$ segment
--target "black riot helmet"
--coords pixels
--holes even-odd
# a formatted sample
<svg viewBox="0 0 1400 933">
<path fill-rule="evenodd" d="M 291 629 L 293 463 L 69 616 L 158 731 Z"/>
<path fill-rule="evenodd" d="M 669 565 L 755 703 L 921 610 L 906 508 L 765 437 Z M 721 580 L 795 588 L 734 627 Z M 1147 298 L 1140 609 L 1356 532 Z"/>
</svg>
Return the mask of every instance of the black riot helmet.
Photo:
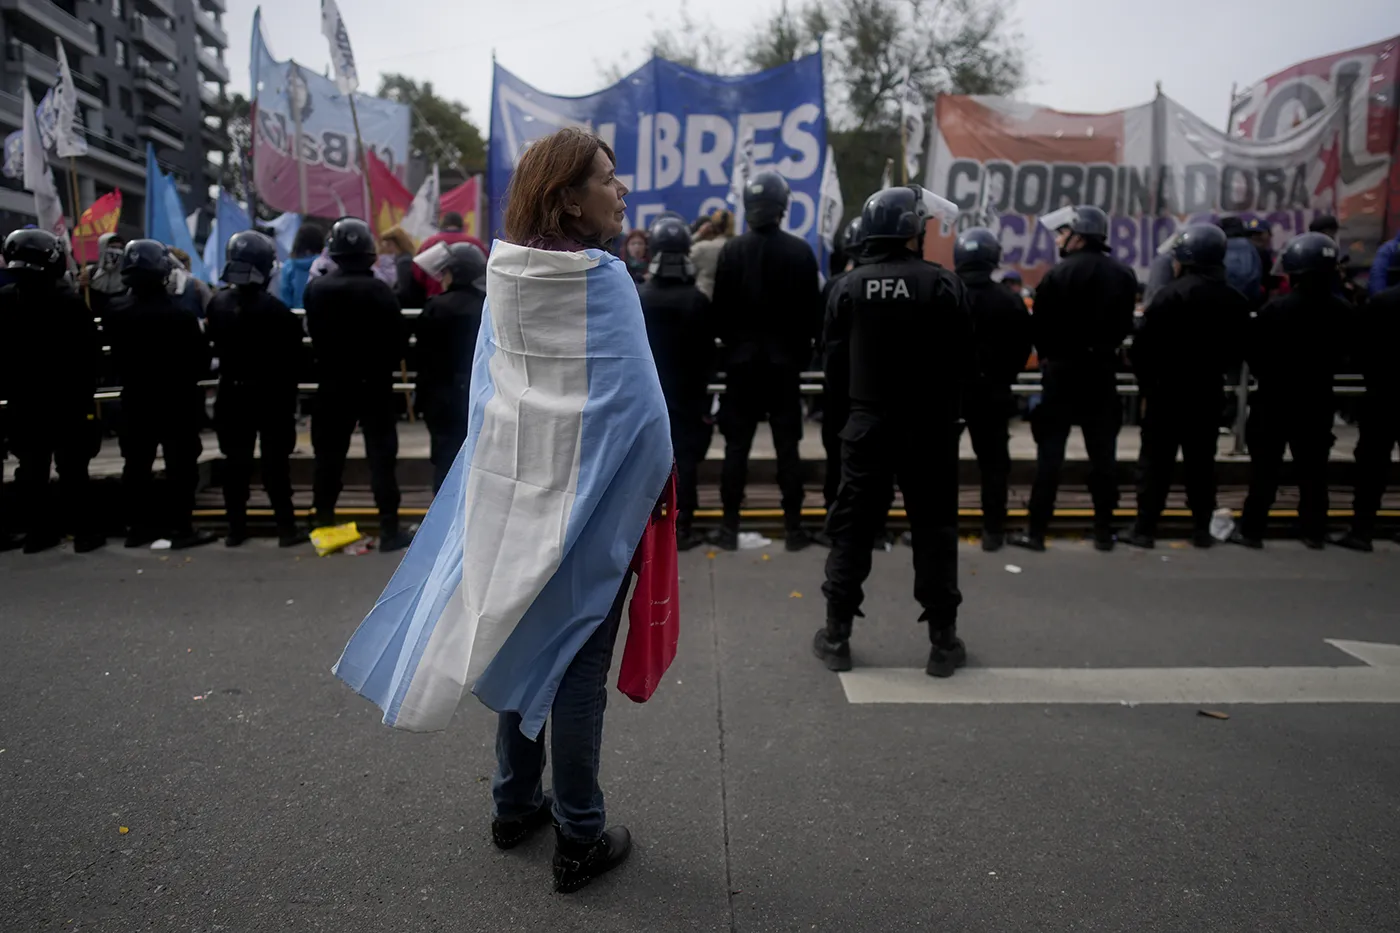
<svg viewBox="0 0 1400 933">
<path fill-rule="evenodd" d="M 264 285 L 269 281 L 276 258 L 276 246 L 266 235 L 251 230 L 235 233 L 229 240 L 226 247 L 226 262 L 221 278 L 230 285 Z"/>
<path fill-rule="evenodd" d="M 663 215 L 653 222 L 649 230 L 649 249 L 652 256 L 663 253 L 674 254 L 688 254 L 691 248 L 692 240 L 690 230 L 683 220 L 677 216 Z"/>
<path fill-rule="evenodd" d="M 665 210 L 652 219 L 651 226 L 653 228 L 661 221 L 665 219 L 675 219 L 686 225 L 689 230 L 689 225 L 684 216 L 679 212 L 672 210 Z"/>
<path fill-rule="evenodd" d="M 352 217 L 345 217 L 337 221 L 332 227 L 327 242 L 328 254 L 339 263 L 346 259 L 368 260 L 372 262 L 376 254 L 375 241 L 369 226 L 362 220 Z"/>
<path fill-rule="evenodd" d="M 481 291 L 485 291 L 485 279 L 487 264 L 486 258 L 476 246 L 468 242 L 458 242 L 447 246 L 448 258 L 443 268 L 444 273 L 450 273 L 452 280 L 452 291 L 468 286 L 475 287 Z"/>
<path fill-rule="evenodd" d="M 1207 267 L 1223 265 L 1227 249 L 1227 235 L 1218 225 L 1202 223 L 1189 225 L 1182 230 L 1173 243 L 1171 253 L 1172 257 L 1183 266 Z"/>
<path fill-rule="evenodd" d="M 1101 241 L 1106 240 L 1109 234 L 1109 226 L 1108 217 L 1102 209 L 1092 205 L 1080 205 L 1075 207 L 1070 226 L 1070 232 L 1088 238 L 1096 238 Z"/>
<path fill-rule="evenodd" d="M 127 244 L 122 255 L 120 269 L 122 280 L 128 287 L 134 288 L 158 286 L 162 288 L 173 267 L 171 258 L 165 245 L 153 239 L 135 239 Z"/>
<path fill-rule="evenodd" d="M 862 217 L 858 215 L 847 224 L 842 239 L 842 249 L 848 258 L 858 260 L 862 255 L 865 243 L 865 230 Z"/>
<path fill-rule="evenodd" d="M 1282 272 L 1291 277 L 1299 276 L 1310 277 L 1336 272 L 1339 251 L 1336 243 L 1329 237 L 1319 232 L 1308 232 L 1293 238 L 1284 249 L 1280 257 Z"/>
<path fill-rule="evenodd" d="M 1000 264 L 1003 250 L 998 235 L 986 227 L 971 227 L 960 233 L 955 241 L 953 254 L 955 270 L 980 269 L 991 270 Z"/>
<path fill-rule="evenodd" d="M 37 278 L 44 278 L 56 281 L 64 272 L 64 254 L 62 244 L 54 234 L 40 229 L 23 229 L 12 232 L 4 241 L 3 254 L 7 269 Z"/>
<path fill-rule="evenodd" d="M 778 224 L 786 212 L 790 198 L 790 188 L 786 178 L 774 171 L 764 171 L 758 173 L 749 180 L 744 189 L 743 200 L 746 218 L 749 227 L 754 229 L 770 227 Z"/>
</svg>

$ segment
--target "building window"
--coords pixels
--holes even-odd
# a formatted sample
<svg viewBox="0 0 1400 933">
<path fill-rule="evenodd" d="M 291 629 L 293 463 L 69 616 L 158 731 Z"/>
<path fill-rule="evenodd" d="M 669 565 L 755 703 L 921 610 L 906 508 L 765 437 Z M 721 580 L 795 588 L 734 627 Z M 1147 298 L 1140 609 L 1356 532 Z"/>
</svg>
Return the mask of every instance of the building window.
<svg viewBox="0 0 1400 933">
<path fill-rule="evenodd" d="M 124 15 L 124 7 L 123 0 L 111 0 L 111 12 L 113 17 L 120 20 Z"/>
<path fill-rule="evenodd" d="M 137 150 L 137 141 L 133 136 L 127 135 L 123 135 L 122 140 L 122 144 L 129 149 L 133 150 Z"/>
<path fill-rule="evenodd" d="M 114 62 L 119 67 L 126 67 L 127 63 L 127 45 L 122 39 L 114 39 Z"/>
<path fill-rule="evenodd" d="M 107 77 L 99 74 L 96 79 L 98 92 L 97 96 L 101 102 L 103 107 L 110 106 L 110 86 Z"/>
<path fill-rule="evenodd" d="M 133 97 L 130 89 L 124 87 L 119 89 L 119 101 L 122 112 L 129 117 L 133 116 Z"/>
<path fill-rule="evenodd" d="M 96 23 L 93 24 L 94 37 L 101 57 L 106 57 L 105 33 L 101 25 Z"/>
</svg>

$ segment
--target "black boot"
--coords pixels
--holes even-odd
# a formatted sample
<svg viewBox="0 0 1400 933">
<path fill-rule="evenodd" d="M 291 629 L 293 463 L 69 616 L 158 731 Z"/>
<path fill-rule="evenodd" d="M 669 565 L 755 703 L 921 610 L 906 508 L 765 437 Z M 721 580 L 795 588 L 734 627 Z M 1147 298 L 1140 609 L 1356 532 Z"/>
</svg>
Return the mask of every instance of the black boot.
<svg viewBox="0 0 1400 933">
<path fill-rule="evenodd" d="M 964 643 L 956 637 L 956 624 L 937 625 L 930 621 L 929 626 L 930 640 L 932 645 L 926 670 L 927 675 L 939 678 L 951 677 L 958 668 L 965 666 L 967 655 Z"/>
<path fill-rule="evenodd" d="M 189 530 L 176 535 L 171 540 L 171 550 L 180 550 L 203 546 L 218 541 L 218 536 L 212 532 L 201 530 Z"/>
<path fill-rule="evenodd" d="M 406 549 L 411 543 L 414 536 L 411 532 L 401 531 L 397 522 L 383 522 L 381 525 L 379 545 L 380 552 L 392 552 Z"/>
<path fill-rule="evenodd" d="M 1235 530 L 1228 539 L 1230 543 L 1238 545 L 1251 549 L 1263 549 L 1264 544 L 1261 538 L 1251 536 L 1246 534 L 1240 530 Z"/>
<path fill-rule="evenodd" d="M 106 536 L 101 534 L 93 533 L 84 533 L 75 537 L 74 546 L 75 553 L 82 554 L 89 553 L 105 546 L 107 542 Z"/>
<path fill-rule="evenodd" d="M 816 632 L 813 642 L 814 654 L 833 672 L 850 671 L 852 666 L 849 641 L 852 626 L 850 621 L 828 618 L 826 626 Z"/>
<path fill-rule="evenodd" d="M 0 552 L 4 552 L 20 548 L 23 544 L 24 539 L 20 536 L 12 533 L 7 532 L 0 535 Z"/>
<path fill-rule="evenodd" d="M 810 534 L 804 529 L 800 527 L 787 528 L 784 546 L 788 552 L 798 552 L 804 550 L 813 544 L 813 540 Z"/>
<path fill-rule="evenodd" d="M 1300 539 L 1304 546 L 1311 550 L 1323 550 L 1326 545 L 1325 539 L 1321 537 L 1303 536 Z"/>
<path fill-rule="evenodd" d="M 1035 552 L 1043 552 L 1047 550 L 1043 533 L 1038 533 L 1033 530 L 1021 533 L 1012 533 L 1006 540 L 1007 544 Z"/>
<path fill-rule="evenodd" d="M 1095 549 L 1102 552 L 1108 552 L 1114 550 L 1116 542 L 1116 536 L 1111 528 L 1104 528 L 1100 527 L 1095 529 L 1093 537 Z"/>
<path fill-rule="evenodd" d="M 1208 549 L 1214 546 L 1215 540 L 1211 534 L 1208 526 L 1197 526 L 1193 531 L 1191 539 L 1193 546 L 1200 549 Z"/>
<path fill-rule="evenodd" d="M 982 534 L 981 543 L 981 547 L 984 552 L 993 553 L 1001 550 L 1006 545 L 1006 537 L 1003 532 L 984 529 Z"/>
<path fill-rule="evenodd" d="M 1373 551 L 1373 545 L 1369 536 L 1363 536 L 1354 530 L 1347 533 L 1333 537 L 1330 541 L 1333 545 L 1356 551 L 1369 553 Z"/>
<path fill-rule="evenodd" d="M 1155 549 L 1155 536 L 1152 534 L 1143 530 L 1140 526 L 1135 525 L 1122 539 L 1124 543 L 1130 546 L 1145 549 Z"/>
<path fill-rule="evenodd" d="M 582 843 L 569 840 L 556 828 L 556 849 L 552 861 L 555 891 L 561 893 L 571 893 L 582 888 L 595 878 L 615 868 L 627 859 L 631 850 L 631 839 L 629 831 L 624 827 L 618 826 L 607 829 L 601 838 L 591 843 Z"/>
<path fill-rule="evenodd" d="M 692 521 L 689 515 L 680 515 L 677 522 L 677 550 L 683 552 L 691 550 L 704 543 L 704 537 L 693 529 Z"/>
<path fill-rule="evenodd" d="M 511 820 L 492 819 L 491 828 L 492 838 L 495 845 L 502 850 L 509 850 L 523 842 L 537 830 L 552 823 L 552 799 L 546 794 L 540 808 L 524 817 Z"/>
<path fill-rule="evenodd" d="M 145 547 L 157 540 L 160 536 L 154 531 L 148 529 L 132 527 L 129 531 L 127 536 L 124 541 L 124 547 L 129 548 L 136 548 Z"/>
<path fill-rule="evenodd" d="M 334 527 L 337 523 L 335 514 L 332 512 L 316 512 L 312 521 L 312 528 L 317 529 L 329 527 Z"/>
<path fill-rule="evenodd" d="M 242 546 L 248 539 L 249 536 L 245 518 L 232 517 L 230 521 L 230 527 L 227 535 L 225 538 L 225 545 L 230 548 Z"/>
<path fill-rule="evenodd" d="M 293 522 L 284 525 L 279 523 L 279 539 L 278 544 L 280 548 L 289 548 L 308 542 L 310 536 Z"/>
<path fill-rule="evenodd" d="M 55 533 L 47 532 L 31 532 L 24 538 L 23 547 L 23 554 L 36 554 L 57 547 L 61 542 L 61 537 Z"/>
<path fill-rule="evenodd" d="M 731 525 L 726 521 L 718 531 L 714 539 L 715 546 L 721 550 L 728 551 L 738 551 L 738 524 Z"/>
</svg>

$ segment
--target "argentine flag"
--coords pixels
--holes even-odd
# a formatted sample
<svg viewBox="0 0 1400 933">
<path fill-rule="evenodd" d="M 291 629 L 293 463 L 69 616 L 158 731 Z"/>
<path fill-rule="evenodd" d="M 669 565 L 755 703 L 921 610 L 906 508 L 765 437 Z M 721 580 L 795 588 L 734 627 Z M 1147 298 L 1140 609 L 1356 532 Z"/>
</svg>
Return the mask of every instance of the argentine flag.
<svg viewBox="0 0 1400 933">
<path fill-rule="evenodd" d="M 414 732 L 445 729 L 466 687 L 494 711 L 521 713 L 523 734 L 535 739 L 548 717 L 560 680 L 578 650 L 608 615 L 673 464 L 668 418 L 635 287 L 621 260 L 601 250 L 559 253 L 495 242 L 488 262 L 486 303 L 472 369 L 468 438 L 398 570 L 347 645 L 333 673 L 384 711 L 384 724 Z"/>
</svg>

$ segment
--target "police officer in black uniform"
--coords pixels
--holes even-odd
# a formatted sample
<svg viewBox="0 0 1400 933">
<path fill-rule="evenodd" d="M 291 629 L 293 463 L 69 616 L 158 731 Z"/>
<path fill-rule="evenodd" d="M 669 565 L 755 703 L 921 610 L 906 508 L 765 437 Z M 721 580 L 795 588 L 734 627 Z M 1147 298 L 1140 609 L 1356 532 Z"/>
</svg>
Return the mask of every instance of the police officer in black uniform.
<svg viewBox="0 0 1400 933">
<path fill-rule="evenodd" d="M 434 468 L 433 488 L 435 495 L 440 489 L 467 436 L 470 385 L 473 361 L 485 296 L 486 258 L 474 244 L 460 242 L 447 246 L 448 258 L 442 276 L 444 291 L 427 301 L 416 324 L 418 359 L 417 383 L 430 436 L 430 460 Z"/>
<path fill-rule="evenodd" d="M 1121 344 L 1132 329 L 1138 281 L 1130 269 L 1107 254 L 1108 218 L 1100 208 L 1082 205 L 1071 209 L 1064 224 L 1054 222 L 1062 261 L 1048 272 L 1037 288 L 1031 328 L 1042 375 L 1042 402 L 1032 415 L 1032 430 L 1038 446 L 1038 464 L 1030 502 L 1027 532 L 1010 536 L 1009 543 L 1035 551 L 1045 550 L 1044 538 L 1053 512 L 1068 436 L 1073 425 L 1080 424 L 1091 466 L 1089 480 L 1095 510 L 1094 539 L 1098 550 L 1112 550 L 1115 541 L 1112 522 L 1118 499 L 1116 445 L 1121 419 L 1116 387 L 1116 365 Z"/>
<path fill-rule="evenodd" d="M 129 241 L 122 255 L 121 275 L 130 293 L 113 301 L 102 320 L 122 386 L 122 415 L 121 449 L 125 461 L 122 480 L 129 513 L 127 547 L 141 547 L 165 535 L 176 549 L 208 544 L 218 538 L 210 532 L 193 530 L 192 513 L 198 480 L 198 462 L 202 449 L 199 430 L 204 417 L 205 391 L 197 384 L 210 374 L 209 345 L 198 318 L 180 306 L 165 288 L 174 263 L 164 245 L 152 239 Z M 152 467 L 159 446 L 165 462 L 165 497 L 154 498 Z"/>
<path fill-rule="evenodd" d="M 1160 289 L 1146 308 L 1131 349 L 1131 358 L 1146 407 L 1142 430 L 1136 524 L 1123 541 L 1137 547 L 1154 548 L 1157 525 L 1170 487 L 1178 450 L 1182 452 L 1188 501 L 1193 515 L 1193 545 L 1206 549 L 1212 545 L 1209 527 L 1216 500 L 1215 460 L 1224 374 L 1239 371 L 1249 313 L 1248 300 L 1226 282 L 1224 264 L 1227 245 L 1226 233 L 1214 224 L 1187 225 L 1172 245 L 1173 280 Z"/>
<path fill-rule="evenodd" d="M 703 543 L 703 537 L 693 529 L 693 515 L 698 505 L 698 466 L 707 453 L 712 429 L 706 418 L 709 406 L 708 381 L 715 364 L 715 329 L 709 300 L 695 287 L 696 271 L 689 258 L 692 237 L 683 219 L 664 217 L 654 222 L 649 231 L 651 262 L 649 280 L 638 289 L 648 336 L 668 410 L 677 474 L 677 542 L 680 550 L 688 550 Z"/>
<path fill-rule="evenodd" d="M 1335 374 L 1343 370 L 1357 333 L 1355 309 L 1336 294 L 1339 247 L 1323 233 L 1310 232 L 1293 238 L 1279 258 L 1291 292 L 1273 299 L 1258 312 L 1247 331 L 1246 358 L 1259 386 L 1251 401 L 1246 437 L 1251 455 L 1251 482 L 1241 521 L 1231 540 L 1246 547 L 1261 548 L 1269 511 L 1275 501 L 1285 446 L 1291 450 L 1299 491 L 1300 538 L 1309 549 L 1324 548 L 1328 506 L 1327 469 L 1335 408 L 1333 385 Z"/>
<path fill-rule="evenodd" d="M 26 512 L 24 553 L 37 553 L 58 545 L 63 530 L 73 530 L 78 553 L 92 551 L 105 543 L 88 498 L 88 466 L 97 445 L 92 399 L 98 359 L 95 320 L 76 291 L 62 281 L 66 259 L 63 245 L 53 234 L 36 228 L 12 232 L 4 241 L 3 251 L 9 283 L 0 288 L 0 397 L 9 400 L 3 416 L 7 424 L 8 446 L 17 456 L 19 467 L 7 512 Z M 49 482 L 51 463 L 59 475 L 59 502 L 52 501 Z"/>
<path fill-rule="evenodd" d="M 1023 369 L 1031 351 L 1031 320 L 1025 302 L 991 277 L 1001 262 L 1002 249 L 998 236 L 987 228 L 975 227 L 961 232 L 954 243 L 954 269 L 964 284 L 972 314 L 977 372 L 964 401 L 963 414 L 979 468 L 983 519 L 982 549 L 991 553 L 1003 547 L 1010 464 L 1008 420 L 1013 410 L 1012 384 Z"/>
<path fill-rule="evenodd" d="M 1360 312 L 1360 330 L 1355 357 L 1364 375 L 1366 390 L 1360 412 L 1360 434 L 1355 453 L 1356 469 L 1352 526 L 1348 532 L 1332 540 L 1334 544 L 1357 551 L 1371 552 L 1377 511 L 1386 488 L 1392 451 L 1400 439 L 1400 370 L 1394 365 L 1394 353 L 1400 342 L 1400 251 L 1396 251 L 1387 270 L 1386 288 L 1372 297 Z"/>
<path fill-rule="evenodd" d="M 799 447 L 804 423 L 799 373 L 809 359 L 822 322 L 819 270 L 813 252 L 805 241 L 779 228 L 791 195 L 786 179 L 774 171 L 755 174 L 744 190 L 744 208 L 749 231 L 726 242 L 719 259 L 713 301 L 720 335 L 727 349 L 724 364 L 727 386 L 719 417 L 726 446 L 720 493 L 725 516 L 716 545 L 725 550 L 737 549 L 740 511 L 746 484 L 749 455 L 757 425 L 766 415 L 773 435 L 788 551 L 806 548 L 812 540 L 800 524 L 804 490 Z"/>
<path fill-rule="evenodd" d="M 213 296 L 206 313 L 207 331 L 219 362 L 219 388 L 214 412 L 220 447 L 225 457 L 223 491 L 230 529 L 225 544 L 239 547 L 248 537 L 246 513 L 255 442 L 260 442 L 262 482 L 272 505 L 282 548 L 305 542 L 307 536 L 297 528 L 293 508 L 289 458 L 296 443 L 297 375 L 304 355 L 304 331 L 298 318 L 278 299 L 265 290 L 276 259 L 275 244 L 263 234 L 247 230 L 233 235 L 228 242 L 222 279 L 231 286 Z"/>
<path fill-rule="evenodd" d="M 394 291 L 372 274 L 376 244 L 368 225 L 356 218 L 342 218 L 332 227 L 327 249 L 338 268 L 308 283 L 304 297 L 307 329 L 311 337 L 317 365 L 318 387 L 312 423 L 312 440 L 315 453 L 314 520 L 316 528 L 333 525 L 351 438 L 357 421 L 362 430 L 380 527 L 380 550 L 400 550 L 409 544 L 412 536 L 400 530 L 398 514 L 400 495 L 395 473 L 398 444 L 394 377 L 405 351 L 407 333 Z"/>
<path fill-rule="evenodd" d="M 814 635 L 814 651 L 833 672 L 851 669 L 850 630 L 863 601 L 862 586 L 870 571 L 872 541 L 888 507 L 892 484 L 898 479 L 913 532 L 915 592 L 933 643 L 926 672 L 947 678 L 967 660 L 964 645 L 956 636 L 956 617 L 961 598 L 957 582 L 958 439 L 961 396 L 970 375 L 973 352 L 972 318 L 963 284 L 954 274 L 921 258 L 925 223 L 932 213 L 956 210 L 917 186 L 889 188 L 872 195 L 864 205 L 865 261 L 849 274 L 824 338 L 829 356 L 848 355 L 850 414 L 843 431 L 842 479 L 836 505 L 826 525 L 833 544 L 826 565 L 827 624 Z"/>
</svg>

